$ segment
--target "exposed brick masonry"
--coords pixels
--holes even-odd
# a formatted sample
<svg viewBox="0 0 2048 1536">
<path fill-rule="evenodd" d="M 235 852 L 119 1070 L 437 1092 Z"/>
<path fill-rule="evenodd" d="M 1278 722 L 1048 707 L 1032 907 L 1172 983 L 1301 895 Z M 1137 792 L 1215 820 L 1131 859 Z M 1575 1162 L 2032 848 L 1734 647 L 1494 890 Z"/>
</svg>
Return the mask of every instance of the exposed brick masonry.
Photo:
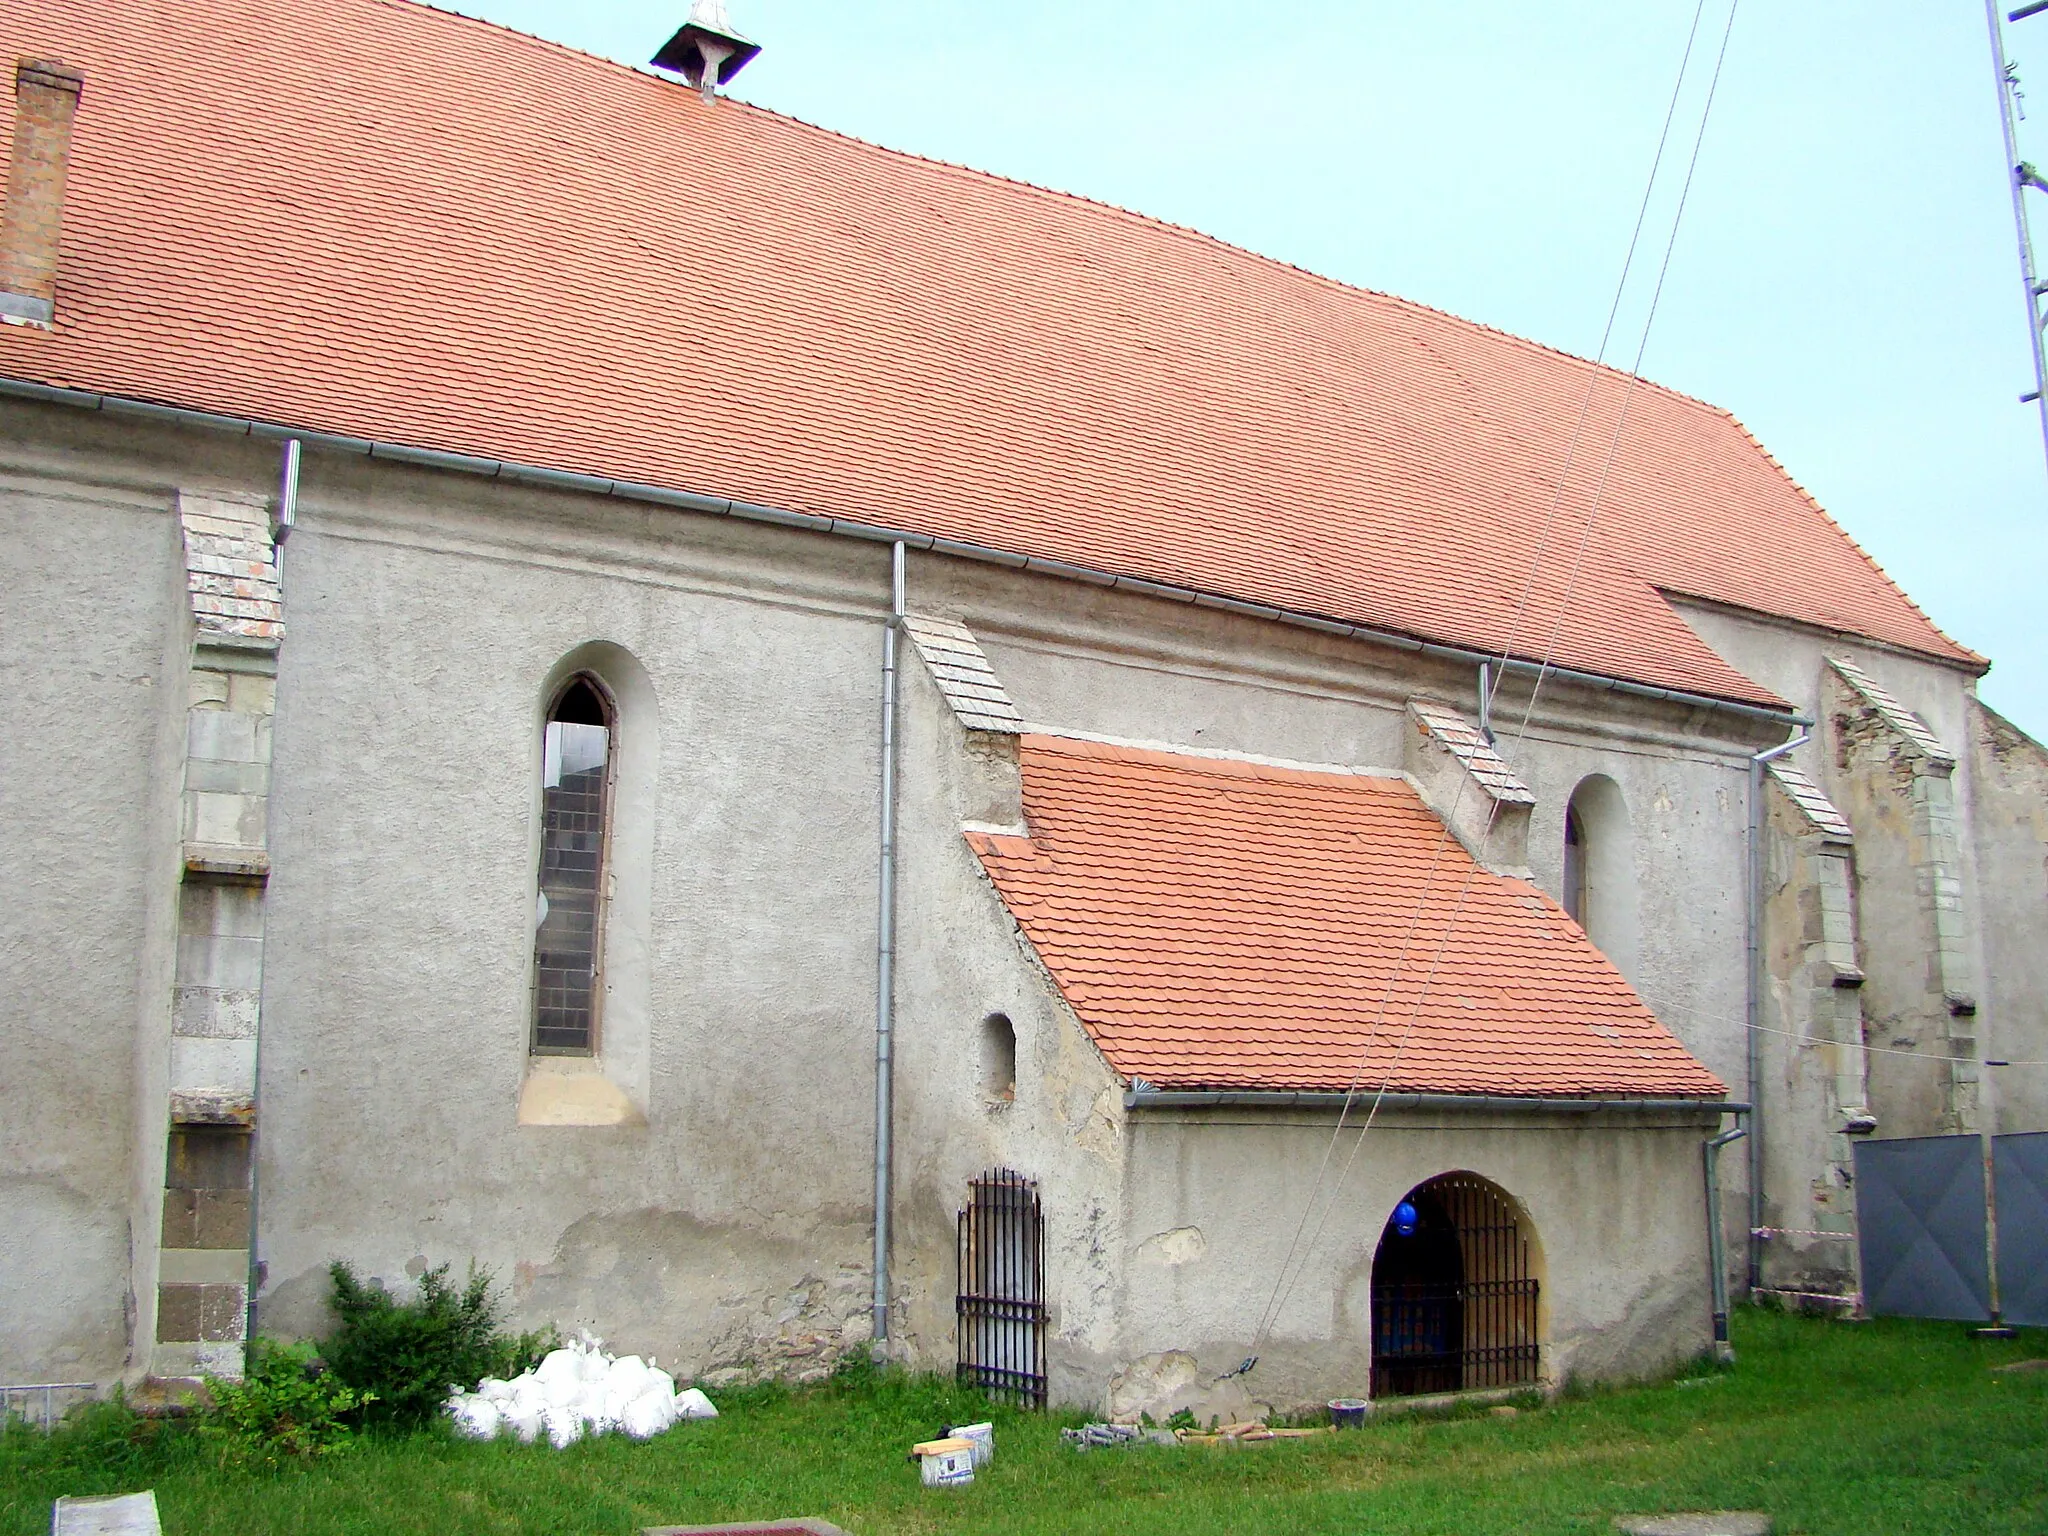
<svg viewBox="0 0 2048 1536">
<path fill-rule="evenodd" d="M 0 217 L 0 317 L 18 323 L 50 324 L 54 317 L 63 208 L 73 121 L 83 87 L 83 76 L 56 61 L 22 59 L 17 65 L 15 126 L 4 217 Z"/>
</svg>

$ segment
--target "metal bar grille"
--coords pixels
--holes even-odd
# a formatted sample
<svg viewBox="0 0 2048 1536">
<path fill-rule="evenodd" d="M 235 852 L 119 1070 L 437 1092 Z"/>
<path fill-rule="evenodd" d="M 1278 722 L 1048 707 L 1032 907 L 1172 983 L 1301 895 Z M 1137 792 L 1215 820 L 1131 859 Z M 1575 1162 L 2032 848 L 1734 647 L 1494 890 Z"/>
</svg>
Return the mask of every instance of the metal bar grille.
<svg viewBox="0 0 2048 1536">
<path fill-rule="evenodd" d="M 958 1377 L 989 1392 L 1031 1407 L 1045 1407 L 1047 1393 L 1044 1352 L 1043 1216 L 1037 1185 L 1012 1170 L 993 1170 L 971 1181 L 969 1204 L 958 1215 L 957 1290 Z"/>
<path fill-rule="evenodd" d="M 1390 1221 L 1375 1256 L 1372 1293 L 1373 1314 L 1372 1393 L 1376 1396 L 1414 1395 L 1534 1384 L 1540 1376 L 1539 1283 L 1529 1272 L 1528 1244 L 1512 1209 L 1494 1188 L 1474 1177 L 1448 1176 L 1421 1185 L 1408 1196 L 1419 1218 L 1413 1231 L 1404 1234 Z"/>
<path fill-rule="evenodd" d="M 76 1402 L 98 1394 L 96 1383 L 33 1383 L 0 1385 L 0 1427 L 4 1427 L 9 1419 L 17 1417 L 26 1422 L 34 1421 L 45 1432 L 52 1431 Z"/>
</svg>

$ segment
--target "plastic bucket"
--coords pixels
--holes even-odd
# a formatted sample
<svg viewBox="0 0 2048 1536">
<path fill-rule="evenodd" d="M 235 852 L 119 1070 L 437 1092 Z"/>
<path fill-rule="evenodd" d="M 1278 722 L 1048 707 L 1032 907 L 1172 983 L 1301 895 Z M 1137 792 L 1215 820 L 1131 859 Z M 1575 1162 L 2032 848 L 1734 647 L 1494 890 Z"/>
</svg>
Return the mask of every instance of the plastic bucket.
<svg viewBox="0 0 2048 1536">
<path fill-rule="evenodd" d="M 1365 1400 L 1346 1398 L 1330 1400 L 1327 1405 L 1332 1424 L 1339 1429 L 1358 1428 L 1363 1425 L 1369 1406 Z"/>
<path fill-rule="evenodd" d="M 993 1459 L 993 1423 L 986 1421 L 981 1423 L 953 1426 L 946 1431 L 949 1436 L 969 1440 L 973 1445 L 972 1460 L 976 1469 L 986 1465 Z"/>
</svg>

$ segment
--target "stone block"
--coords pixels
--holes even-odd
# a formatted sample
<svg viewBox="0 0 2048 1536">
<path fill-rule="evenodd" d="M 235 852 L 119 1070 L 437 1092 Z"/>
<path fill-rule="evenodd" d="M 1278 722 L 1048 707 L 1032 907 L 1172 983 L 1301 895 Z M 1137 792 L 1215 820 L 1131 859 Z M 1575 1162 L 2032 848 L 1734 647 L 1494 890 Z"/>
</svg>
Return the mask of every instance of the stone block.
<svg viewBox="0 0 2048 1536">
<path fill-rule="evenodd" d="M 227 990 L 202 987 L 179 987 L 175 994 L 172 1034 L 188 1038 L 251 1039 L 259 1032 L 260 994 L 252 990 Z"/>
<path fill-rule="evenodd" d="M 1661 1515 L 1625 1515 L 1615 1517 L 1614 1527 L 1625 1536 L 1769 1536 L 1773 1526 L 1769 1516 L 1758 1512 L 1720 1511 Z"/>
<path fill-rule="evenodd" d="M 167 1139 L 166 1190 L 235 1191 L 243 1194 L 244 1222 L 246 1216 L 252 1142 L 247 1132 L 209 1127 L 174 1129 Z"/>
<path fill-rule="evenodd" d="M 261 848 L 265 846 L 267 827 L 267 796 L 246 793 L 219 793 L 188 788 L 185 797 L 185 823 L 184 840 L 188 843 L 222 847 Z"/>
<path fill-rule="evenodd" d="M 183 886 L 180 898 L 180 933 L 189 937 L 228 937 L 260 940 L 263 934 L 263 907 L 261 891 L 248 885 L 194 883 Z"/>
<path fill-rule="evenodd" d="M 229 698 L 230 706 L 237 712 L 259 717 L 274 715 L 276 684 L 274 677 L 244 672 L 230 675 Z"/>
<path fill-rule="evenodd" d="M 190 758 L 248 762 L 269 762 L 269 734 L 267 718 L 236 711 L 199 709 L 188 713 L 187 751 Z"/>
<path fill-rule="evenodd" d="M 225 1342 L 242 1340 L 246 1329 L 246 1286 L 239 1284 L 188 1284 L 166 1283 L 159 1286 L 157 1340 L 169 1342 Z"/>
<path fill-rule="evenodd" d="M 180 936 L 177 947 L 176 981 L 180 987 L 206 987 L 215 989 L 260 991 L 262 982 L 263 942 L 260 938 L 213 934 Z"/>
<path fill-rule="evenodd" d="M 188 792 L 261 796 L 266 795 L 269 787 L 269 770 L 266 764 L 246 762 L 232 762 L 209 759 L 188 759 L 185 772 L 185 787 Z"/>
<path fill-rule="evenodd" d="M 174 1035 L 171 1040 L 170 1090 L 177 1092 L 221 1092 L 233 1096 L 254 1097 L 256 1044 L 255 1038 L 212 1038 Z"/>
<path fill-rule="evenodd" d="M 210 669 L 195 669 L 189 675 L 188 705 L 194 709 L 222 709 L 227 707 L 231 696 L 231 686 L 228 674 Z"/>
<path fill-rule="evenodd" d="M 163 1249 L 159 1261 L 160 1284 L 209 1286 L 218 1285 L 246 1286 L 249 1267 L 249 1254 L 246 1248 L 221 1249 L 209 1248 L 199 1249 Z"/>
</svg>

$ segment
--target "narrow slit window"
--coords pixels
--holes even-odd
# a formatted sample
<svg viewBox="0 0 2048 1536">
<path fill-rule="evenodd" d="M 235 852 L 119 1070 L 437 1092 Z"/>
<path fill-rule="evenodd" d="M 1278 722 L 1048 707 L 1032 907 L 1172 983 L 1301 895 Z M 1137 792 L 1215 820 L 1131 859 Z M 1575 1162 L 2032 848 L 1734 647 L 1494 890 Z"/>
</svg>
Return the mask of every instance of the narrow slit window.
<svg viewBox="0 0 2048 1536">
<path fill-rule="evenodd" d="M 1566 813 L 1563 883 L 1563 904 L 1568 914 L 1584 926 L 1587 919 L 1586 889 L 1587 885 L 1586 844 L 1583 827 L 1576 806 L 1568 806 Z"/>
<path fill-rule="evenodd" d="M 600 989 L 602 917 L 611 778 L 613 712 L 609 699 L 591 677 L 578 676 L 560 693 L 546 721 L 543 760 L 542 831 L 536 914 L 533 1050 L 536 1054 L 591 1054 L 596 1047 Z"/>
</svg>

